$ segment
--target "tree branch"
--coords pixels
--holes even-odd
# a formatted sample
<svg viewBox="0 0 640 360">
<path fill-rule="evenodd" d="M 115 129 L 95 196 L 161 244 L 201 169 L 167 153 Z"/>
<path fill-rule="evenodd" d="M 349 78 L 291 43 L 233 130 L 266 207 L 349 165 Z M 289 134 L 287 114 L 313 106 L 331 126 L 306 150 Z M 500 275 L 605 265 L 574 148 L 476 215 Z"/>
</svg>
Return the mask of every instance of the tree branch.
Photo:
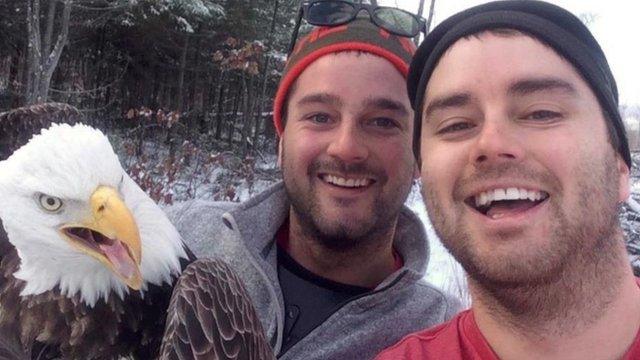
<svg viewBox="0 0 640 360">
<path fill-rule="evenodd" d="M 68 37 L 68 33 L 72 4 L 72 0 L 63 0 L 63 15 L 61 23 L 61 29 L 54 47 L 51 53 L 47 54 L 47 58 L 43 68 L 43 73 L 40 82 L 40 96 L 46 101 L 52 76 L 57 66 Z"/>
</svg>

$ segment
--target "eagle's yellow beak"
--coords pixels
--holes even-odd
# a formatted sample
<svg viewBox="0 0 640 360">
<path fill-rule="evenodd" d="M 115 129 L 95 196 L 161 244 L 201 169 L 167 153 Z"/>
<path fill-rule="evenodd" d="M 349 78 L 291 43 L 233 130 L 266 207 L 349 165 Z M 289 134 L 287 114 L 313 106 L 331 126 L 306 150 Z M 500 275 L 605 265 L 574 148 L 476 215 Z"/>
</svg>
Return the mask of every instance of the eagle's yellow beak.
<svg viewBox="0 0 640 360">
<path fill-rule="evenodd" d="M 99 186 L 90 198 L 91 215 L 79 224 L 64 224 L 59 230 L 74 248 L 93 257 L 102 263 L 120 278 L 126 285 L 135 290 L 140 290 L 142 283 L 142 279 L 140 271 L 141 251 L 141 246 L 138 228 L 132 215 L 115 189 L 105 186 Z"/>
</svg>

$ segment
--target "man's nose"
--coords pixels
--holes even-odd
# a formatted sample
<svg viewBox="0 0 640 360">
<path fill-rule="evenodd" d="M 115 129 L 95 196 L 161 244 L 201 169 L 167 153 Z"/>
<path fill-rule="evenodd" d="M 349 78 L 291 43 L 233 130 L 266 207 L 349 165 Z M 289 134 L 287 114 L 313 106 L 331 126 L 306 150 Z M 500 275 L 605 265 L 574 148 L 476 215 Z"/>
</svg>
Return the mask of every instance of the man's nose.
<svg viewBox="0 0 640 360">
<path fill-rule="evenodd" d="M 505 162 L 518 162 L 522 160 L 524 156 L 524 149 L 522 141 L 516 134 L 516 125 L 505 116 L 494 116 L 485 119 L 471 151 L 470 156 L 470 162 L 478 166 L 485 166 L 491 164 Z"/>
<path fill-rule="evenodd" d="M 368 158 L 369 154 L 369 148 L 363 135 L 356 125 L 344 123 L 336 130 L 327 149 L 327 154 L 331 156 L 339 159 L 347 163 L 353 163 L 362 161 Z"/>
</svg>

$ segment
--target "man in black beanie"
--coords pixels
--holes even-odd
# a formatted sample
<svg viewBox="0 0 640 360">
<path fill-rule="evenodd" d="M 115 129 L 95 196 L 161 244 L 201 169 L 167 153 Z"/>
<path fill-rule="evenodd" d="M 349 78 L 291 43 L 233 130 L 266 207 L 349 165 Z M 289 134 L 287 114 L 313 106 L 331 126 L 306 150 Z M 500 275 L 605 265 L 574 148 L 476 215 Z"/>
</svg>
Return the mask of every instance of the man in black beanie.
<svg viewBox="0 0 640 360">
<path fill-rule="evenodd" d="M 432 31 L 419 48 L 409 70 L 408 87 L 416 117 L 414 150 L 419 157 L 426 206 L 441 240 L 467 271 L 473 307 L 443 325 L 409 336 L 378 356 L 384 359 L 640 359 L 640 287 L 630 268 L 617 216 L 620 204 L 628 197 L 631 160 L 623 125 L 617 109 L 618 97 L 615 82 L 601 48 L 585 26 L 568 11 L 541 1 L 500 1 L 477 6 L 450 17 Z"/>
</svg>

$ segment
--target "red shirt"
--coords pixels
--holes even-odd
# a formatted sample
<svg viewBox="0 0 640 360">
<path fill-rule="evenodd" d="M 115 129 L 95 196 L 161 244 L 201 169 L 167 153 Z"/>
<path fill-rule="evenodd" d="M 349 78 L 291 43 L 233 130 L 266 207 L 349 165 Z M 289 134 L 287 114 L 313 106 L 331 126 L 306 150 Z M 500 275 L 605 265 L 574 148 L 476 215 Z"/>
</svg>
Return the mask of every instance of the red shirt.
<svg viewBox="0 0 640 360">
<path fill-rule="evenodd" d="M 426 330 L 409 335 L 393 346 L 385 350 L 377 356 L 375 360 L 387 360 L 414 359 L 418 360 L 441 359 L 453 360 L 457 359 L 472 360 L 499 360 L 481 333 L 475 321 L 472 310 L 467 310 L 462 312 L 448 322 Z M 633 343 L 622 360 L 640 359 L 640 330 Z"/>
</svg>

